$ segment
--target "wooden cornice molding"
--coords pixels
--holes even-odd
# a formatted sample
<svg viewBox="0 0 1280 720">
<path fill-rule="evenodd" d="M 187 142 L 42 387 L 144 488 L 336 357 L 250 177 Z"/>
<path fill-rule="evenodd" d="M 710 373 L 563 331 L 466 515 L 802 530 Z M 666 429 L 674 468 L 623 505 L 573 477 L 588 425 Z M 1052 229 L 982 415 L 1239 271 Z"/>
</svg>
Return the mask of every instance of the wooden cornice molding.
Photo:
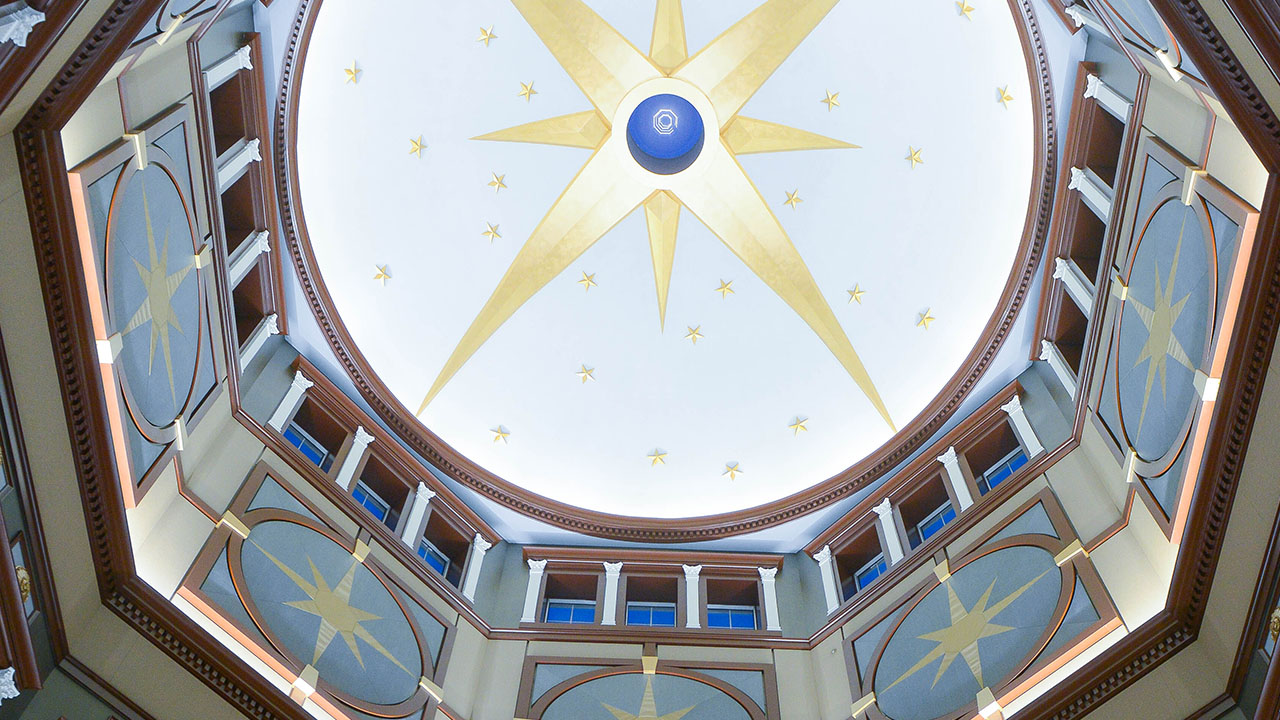
<svg viewBox="0 0 1280 720">
<path fill-rule="evenodd" d="M 547 570 L 571 569 L 603 571 L 603 563 L 622 562 L 624 571 L 668 571 L 678 575 L 682 565 L 702 565 L 704 576 L 729 576 L 758 577 L 757 568 L 781 568 L 784 560 L 783 555 L 695 551 L 691 552 L 636 548 L 598 548 L 550 546 L 523 546 L 524 560 L 548 560 Z"/>
</svg>

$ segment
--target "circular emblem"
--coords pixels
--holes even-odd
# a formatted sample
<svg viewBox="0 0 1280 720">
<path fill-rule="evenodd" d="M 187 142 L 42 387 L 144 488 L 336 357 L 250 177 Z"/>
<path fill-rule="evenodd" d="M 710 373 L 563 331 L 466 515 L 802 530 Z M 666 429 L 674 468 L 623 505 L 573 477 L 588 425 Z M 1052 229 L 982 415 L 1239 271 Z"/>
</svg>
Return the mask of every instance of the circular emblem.
<svg viewBox="0 0 1280 720">
<path fill-rule="evenodd" d="M 640 102 L 632 113 L 627 124 L 627 141 L 632 156 L 640 166 L 655 174 L 670 175 L 685 170 L 698 158 L 703 145 L 705 132 L 701 116 L 691 103 L 680 96 L 664 93 L 651 96 Z"/>
<path fill-rule="evenodd" d="M 670 135 L 675 131 L 678 125 L 678 118 L 674 112 L 668 109 L 662 109 L 653 116 L 654 128 L 660 135 Z"/>
</svg>

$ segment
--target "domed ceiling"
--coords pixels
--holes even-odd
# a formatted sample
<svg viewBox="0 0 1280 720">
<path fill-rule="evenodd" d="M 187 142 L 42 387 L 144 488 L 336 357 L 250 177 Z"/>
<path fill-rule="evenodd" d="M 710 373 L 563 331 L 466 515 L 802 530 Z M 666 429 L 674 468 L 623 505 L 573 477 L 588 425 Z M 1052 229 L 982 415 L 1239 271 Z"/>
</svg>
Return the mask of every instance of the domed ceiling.
<svg viewBox="0 0 1280 720">
<path fill-rule="evenodd" d="M 371 370 L 433 434 L 480 466 L 524 489 L 587 509 L 632 516 L 683 517 L 747 509 L 809 488 L 860 462 L 914 423 L 991 339 L 992 319 L 1007 313 L 1010 278 L 1025 273 L 1028 212 L 1037 157 L 1037 120 L 1017 9 L 1003 2 L 865 3 L 833 0 L 581 2 L 577 0 L 485 0 L 424 8 L 419 2 L 324 0 L 307 47 L 300 93 L 296 157 L 307 239 L 336 321 L 342 321 Z"/>
</svg>

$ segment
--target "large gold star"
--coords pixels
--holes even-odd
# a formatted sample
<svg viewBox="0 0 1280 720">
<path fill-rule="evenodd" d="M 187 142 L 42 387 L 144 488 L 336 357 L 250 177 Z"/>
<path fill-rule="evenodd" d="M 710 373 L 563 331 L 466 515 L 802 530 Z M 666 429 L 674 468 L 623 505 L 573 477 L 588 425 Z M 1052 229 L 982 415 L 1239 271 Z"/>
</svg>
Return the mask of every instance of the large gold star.
<svg viewBox="0 0 1280 720">
<path fill-rule="evenodd" d="M 1168 359 L 1172 358 L 1181 365 L 1192 372 L 1196 369 L 1174 331 L 1174 326 L 1182 313 L 1190 296 L 1190 291 L 1176 302 L 1172 302 L 1173 290 L 1177 274 L 1183 234 L 1187 218 L 1184 213 L 1183 221 L 1167 281 L 1162 283 L 1157 260 L 1155 272 L 1154 308 L 1148 307 L 1130 293 L 1128 299 L 1148 331 L 1148 338 L 1134 364 L 1134 368 L 1150 359 L 1138 426 L 1140 432 L 1149 403 L 1153 382 L 1158 373 L 1161 384 L 1162 398 L 1167 397 L 1166 372 Z"/>
<path fill-rule="evenodd" d="M 629 713 L 607 704 L 601 703 L 604 708 L 608 711 L 618 720 L 679 720 L 693 709 L 696 705 L 660 716 L 657 715 L 656 702 L 652 685 L 652 677 L 646 676 L 646 685 L 639 712 L 638 714 Z"/>
<path fill-rule="evenodd" d="M 695 54 L 688 55 L 680 0 L 657 0 L 650 53 L 644 54 L 581 0 L 511 0 L 515 7 L 589 101 L 592 109 L 482 135 L 480 139 L 549 144 L 591 149 L 592 155 L 536 227 L 430 387 L 418 409 L 419 414 L 497 329 L 533 296 L 632 212 L 643 205 L 648 226 L 660 317 L 664 319 L 680 208 L 687 209 L 786 302 L 826 345 L 887 424 L 894 427 L 883 400 L 797 249 L 738 161 L 739 154 L 856 147 L 806 131 L 740 116 L 738 112 L 840 0 L 767 0 Z M 700 172 L 656 180 L 634 168 L 624 132 L 613 132 L 621 104 L 634 91 L 673 87 L 670 78 L 702 105 L 719 136 L 708 138 L 698 158 Z"/>
<path fill-rule="evenodd" d="M 170 329 L 183 333 L 180 322 L 173 308 L 172 299 L 192 267 L 191 262 L 172 274 L 167 273 L 169 232 L 166 228 L 162 251 L 157 252 L 149 203 L 144 180 L 142 180 L 142 195 L 145 225 L 148 245 L 149 267 L 145 267 L 135 259 L 131 258 L 146 292 L 146 297 L 122 330 L 122 336 L 126 336 L 149 321 L 151 325 L 148 370 L 149 376 L 153 370 L 157 340 L 161 346 L 172 398 L 176 405 L 176 391 L 171 354 Z"/>
<path fill-rule="evenodd" d="M 483 43 L 487 48 L 492 39 L 496 39 L 498 36 L 493 31 L 493 26 L 491 25 L 488 29 L 482 28 L 480 30 L 480 35 L 475 42 Z"/>
<path fill-rule="evenodd" d="M 520 82 L 521 89 L 517 96 L 525 98 L 527 102 L 531 100 L 532 96 L 539 93 L 533 89 L 533 81 L 529 83 Z"/>
<path fill-rule="evenodd" d="M 311 662 L 314 666 L 326 651 L 334 637 L 340 635 L 362 668 L 364 664 L 356 639 L 360 639 L 405 672 L 414 675 L 365 628 L 360 623 L 381 619 L 382 617 L 353 606 L 350 599 L 356 573 L 361 564 L 353 558 L 343 578 L 331 589 L 309 555 L 307 559 L 314 582 L 308 582 L 292 569 L 254 541 L 255 546 L 300 589 L 308 596 L 308 600 L 283 602 L 283 604 L 303 611 L 321 618 Z"/>
<path fill-rule="evenodd" d="M 943 583 L 946 587 L 951 621 L 949 626 L 935 631 L 919 635 L 919 639 L 937 642 L 937 646 L 887 687 L 883 693 L 907 679 L 936 660 L 942 658 L 931 687 L 935 686 L 957 656 L 963 657 L 979 687 L 988 687 L 983 677 L 978 641 L 1010 631 L 1015 627 L 993 624 L 992 620 L 1050 571 L 1046 570 L 993 605 L 988 605 L 997 578 L 993 578 L 987 589 L 972 608 L 966 609 L 952 587 L 950 577 Z"/>
<path fill-rule="evenodd" d="M 835 107 L 841 106 L 838 99 L 840 92 L 832 93 L 829 90 L 825 91 L 826 96 L 819 101 L 826 104 L 829 112 Z"/>
</svg>

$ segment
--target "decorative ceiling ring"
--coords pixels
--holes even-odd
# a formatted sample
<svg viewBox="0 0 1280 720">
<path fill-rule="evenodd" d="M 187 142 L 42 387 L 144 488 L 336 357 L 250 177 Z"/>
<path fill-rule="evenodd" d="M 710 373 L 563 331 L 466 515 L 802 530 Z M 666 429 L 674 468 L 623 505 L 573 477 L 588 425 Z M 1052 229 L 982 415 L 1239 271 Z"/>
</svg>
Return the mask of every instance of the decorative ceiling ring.
<svg viewBox="0 0 1280 720">
<path fill-rule="evenodd" d="M 486 498 L 555 527 L 600 537 L 649 542 L 682 542 L 720 538 L 752 532 L 814 512 L 869 485 L 922 447 L 945 423 L 973 390 L 1007 337 L 1031 287 L 1047 233 L 1055 180 L 1056 130 L 1053 124 L 1054 104 L 1046 54 L 1037 21 L 1029 0 L 1010 0 L 1033 92 L 1035 152 L 1028 210 L 1014 268 L 980 339 L 937 397 L 881 447 L 843 472 L 786 497 L 748 509 L 694 518 L 637 518 L 584 509 L 533 493 L 486 470 L 457 451 L 417 420 L 375 373 L 339 317 L 333 300 L 320 274 L 302 213 L 296 144 L 301 78 L 321 0 L 303 0 L 284 59 L 275 120 L 275 161 L 284 231 L 305 297 L 334 354 L 375 414 L 414 451 L 445 473 Z"/>
</svg>

